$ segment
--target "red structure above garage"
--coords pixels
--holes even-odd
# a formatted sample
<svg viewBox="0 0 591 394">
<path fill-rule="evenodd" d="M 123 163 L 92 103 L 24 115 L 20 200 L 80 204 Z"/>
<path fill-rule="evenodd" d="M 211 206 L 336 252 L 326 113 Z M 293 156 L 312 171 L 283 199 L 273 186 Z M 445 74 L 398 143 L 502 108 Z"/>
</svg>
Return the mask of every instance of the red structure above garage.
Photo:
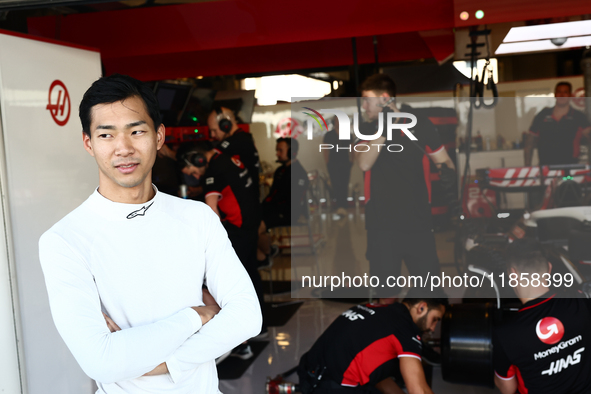
<svg viewBox="0 0 591 394">
<path fill-rule="evenodd" d="M 453 27 L 521 20 L 528 18 L 543 18 L 591 13 L 591 3 L 569 0 L 559 3 L 547 0 L 523 0 L 494 2 L 478 0 L 434 0 L 402 1 L 383 0 L 339 2 L 303 0 L 281 9 L 276 1 L 264 0 L 245 1 L 233 0 L 216 1 L 48 17 L 30 18 L 28 24 L 30 34 L 98 48 L 107 73 L 125 73 L 144 80 L 275 71 L 350 65 L 353 61 L 351 37 L 358 37 L 358 63 L 370 63 L 374 61 L 373 34 L 378 37 L 379 62 L 391 62 L 431 58 L 441 61 L 446 60 L 454 51 Z M 477 9 L 485 10 L 485 17 L 478 21 L 473 16 Z M 466 10 L 472 16 L 466 21 L 459 20 L 459 12 Z"/>
</svg>

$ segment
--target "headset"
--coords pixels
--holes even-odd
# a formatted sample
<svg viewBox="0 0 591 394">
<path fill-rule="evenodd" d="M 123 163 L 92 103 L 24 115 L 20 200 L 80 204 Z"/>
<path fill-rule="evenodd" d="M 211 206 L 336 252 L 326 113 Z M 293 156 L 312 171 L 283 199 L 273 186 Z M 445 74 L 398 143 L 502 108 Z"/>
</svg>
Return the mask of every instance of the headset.
<svg viewBox="0 0 591 394">
<path fill-rule="evenodd" d="M 224 134 L 226 134 L 230 132 L 232 128 L 232 122 L 230 118 L 227 114 L 224 114 L 224 113 L 220 107 L 215 107 L 215 111 L 217 115 L 217 119 L 219 128 Z"/>
<path fill-rule="evenodd" d="M 194 166 L 199 168 L 204 167 L 207 165 L 207 160 L 204 154 L 201 153 L 196 151 L 190 151 L 183 155 L 182 159 L 186 164 L 190 166 Z"/>
<path fill-rule="evenodd" d="M 284 142 L 288 145 L 288 153 L 287 151 L 288 158 L 293 159 L 297 156 L 299 149 L 299 142 L 296 140 L 292 138 L 288 137 L 282 137 L 277 139 L 277 143 Z M 293 156 L 292 154 L 293 151 Z"/>
</svg>

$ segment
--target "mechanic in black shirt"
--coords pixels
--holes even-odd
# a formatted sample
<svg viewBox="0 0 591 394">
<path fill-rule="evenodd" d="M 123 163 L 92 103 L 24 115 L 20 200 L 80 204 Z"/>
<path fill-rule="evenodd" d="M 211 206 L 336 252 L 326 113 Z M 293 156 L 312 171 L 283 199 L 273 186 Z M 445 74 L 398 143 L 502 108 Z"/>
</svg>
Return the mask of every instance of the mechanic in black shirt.
<svg viewBox="0 0 591 394">
<path fill-rule="evenodd" d="M 329 175 L 331 184 L 332 194 L 335 204 L 336 214 L 342 217 L 347 214 L 346 210 L 348 202 L 347 202 L 349 182 L 352 163 L 351 163 L 349 150 L 339 150 L 335 149 L 333 150 L 324 150 L 322 151 Z M 338 146 L 339 142 L 338 134 L 339 132 L 339 123 L 335 116 L 331 121 L 332 127 L 324 136 L 323 143 Z"/>
<path fill-rule="evenodd" d="M 380 277 L 380 283 L 385 283 L 387 276 L 400 276 L 402 259 L 411 275 L 420 275 L 425 279 L 429 271 L 433 275 L 437 275 L 440 271 L 432 225 L 430 201 L 429 159 L 440 166 L 444 163 L 449 172 L 454 169 L 454 165 L 441 142 L 438 133 L 429 119 L 417 116 L 417 124 L 409 130 L 418 139 L 414 142 L 401 132 L 393 131 L 391 140 L 387 140 L 385 134 L 375 140 L 367 141 L 358 141 L 356 145 L 355 159 L 364 173 L 365 183 L 365 218 L 368 242 L 366 256 L 370 263 L 371 275 Z M 379 116 L 383 115 L 385 125 L 387 112 L 399 112 L 395 102 L 396 86 L 392 79 L 382 74 L 377 74 L 368 78 L 360 87 L 366 116 L 371 122 L 364 134 L 375 134 Z M 379 296 L 396 296 L 397 288 L 381 288 L 375 289 Z M 390 149 L 385 147 L 391 145 L 395 146 Z M 398 123 L 404 123 L 402 117 Z M 385 289 L 388 294 L 381 294 Z"/>
<path fill-rule="evenodd" d="M 577 164 L 580 151 L 581 138 L 588 138 L 591 131 L 591 126 L 585 114 L 572 108 L 570 104 L 572 93 L 572 85 L 568 82 L 559 82 L 555 88 L 556 102 L 554 108 L 546 107 L 536 115 L 526 136 L 524 150 L 524 160 L 526 166 L 531 166 L 533 150 L 537 145 L 540 165 Z"/>
<path fill-rule="evenodd" d="M 262 308 L 264 304 L 262 285 L 261 279 L 257 268 L 256 255 L 258 230 L 261 219 L 260 212 L 260 206 L 251 176 L 248 170 L 242 162 L 236 158 L 228 156 L 213 148 L 213 144 L 208 140 L 182 144 L 177 153 L 177 160 L 181 167 L 183 173 L 194 177 L 202 181 L 205 195 L 205 203 L 211 207 L 220 217 L 235 251 L 240 260 L 246 269 L 255 287 Z M 267 326 L 263 325 L 264 332 Z"/>
<path fill-rule="evenodd" d="M 550 274 L 552 267 L 541 251 L 540 246 L 533 240 L 524 239 L 516 241 L 509 247 L 507 259 L 508 272 L 518 274 L 518 286 L 514 288 L 516 294 L 523 304 L 518 313 L 495 330 L 493 340 L 493 361 L 495 373 L 495 384 L 503 394 L 513 394 L 517 391 L 522 394 L 576 394 L 591 393 L 591 301 L 573 292 L 572 298 L 558 298 L 566 296 L 548 288 Z M 535 273 L 540 278 L 540 282 L 532 282 Z M 524 288 L 525 281 L 522 277 L 529 279 L 529 285 Z"/>
<path fill-rule="evenodd" d="M 212 111 L 208 118 L 208 125 L 212 139 L 219 142 L 216 147 L 221 152 L 231 157 L 234 157 L 241 161 L 248 169 L 256 190 L 258 197 L 259 189 L 259 180 L 260 164 L 259 155 L 253 140 L 252 134 L 241 129 L 238 125 L 233 111 L 224 107 L 219 107 Z"/>
<path fill-rule="evenodd" d="M 409 393 L 419 392 L 432 393 L 426 381 L 421 361 L 422 346 L 421 337 L 422 332 L 432 331 L 444 314 L 448 302 L 445 293 L 439 288 L 427 294 L 419 288 L 412 288 L 403 302 L 385 305 L 373 304 L 355 306 L 345 312 L 334 321 L 318 339 L 309 351 L 302 356 L 298 369 L 302 394 L 345 393 L 403 393 L 390 376 L 401 374 Z"/>
<path fill-rule="evenodd" d="M 263 219 L 267 228 L 282 226 L 289 226 L 292 221 L 297 221 L 301 215 L 306 215 L 306 207 L 305 200 L 309 182 L 307 173 L 297 158 L 299 148 L 299 144 L 297 140 L 287 137 L 277 138 L 276 151 L 277 161 L 282 165 L 276 169 L 270 191 L 263 201 Z M 292 205 L 292 195 L 295 199 Z"/>
<path fill-rule="evenodd" d="M 272 250 L 271 239 L 267 232 L 271 228 L 283 226 L 291 226 L 292 222 L 297 222 L 302 215 L 307 217 L 306 195 L 309 185 L 309 181 L 307 173 L 297 158 L 299 144 L 297 140 L 287 137 L 277 138 L 276 149 L 277 162 L 282 163 L 275 171 L 270 191 L 262 203 L 262 220 L 260 224 L 257 256 L 259 268 L 269 264 L 269 255 L 277 253 L 278 249 Z"/>
</svg>

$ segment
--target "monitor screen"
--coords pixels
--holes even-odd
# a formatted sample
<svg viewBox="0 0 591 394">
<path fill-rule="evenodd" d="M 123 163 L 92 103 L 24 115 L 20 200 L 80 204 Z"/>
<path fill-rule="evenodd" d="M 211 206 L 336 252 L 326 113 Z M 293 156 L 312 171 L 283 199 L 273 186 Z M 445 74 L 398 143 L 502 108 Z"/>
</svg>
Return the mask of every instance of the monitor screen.
<svg viewBox="0 0 591 394">
<path fill-rule="evenodd" d="M 186 85 L 163 83 L 157 83 L 155 93 L 159 103 L 159 107 L 162 117 L 162 121 L 165 126 L 176 126 L 178 125 L 181 114 L 185 108 L 187 101 L 192 90 L 192 85 Z"/>
</svg>

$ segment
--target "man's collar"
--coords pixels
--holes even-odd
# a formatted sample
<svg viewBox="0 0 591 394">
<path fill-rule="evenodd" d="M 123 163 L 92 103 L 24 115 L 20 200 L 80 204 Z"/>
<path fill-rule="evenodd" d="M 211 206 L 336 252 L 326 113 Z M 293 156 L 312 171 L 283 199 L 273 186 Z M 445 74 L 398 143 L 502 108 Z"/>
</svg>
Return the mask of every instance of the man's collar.
<svg viewBox="0 0 591 394">
<path fill-rule="evenodd" d="M 152 185 L 154 189 L 155 193 L 154 197 L 150 200 L 144 203 L 136 204 L 121 203 L 112 201 L 103 196 L 98 191 L 98 187 L 91 196 L 92 208 L 95 211 L 101 216 L 110 220 L 126 220 L 133 219 L 138 220 L 142 218 L 150 217 L 150 214 L 154 212 L 159 200 L 159 193 L 156 187 Z"/>
<path fill-rule="evenodd" d="M 519 313 L 525 310 L 534 308 L 548 301 L 556 296 L 556 294 L 553 290 L 549 290 L 549 291 L 534 299 L 528 301 L 524 303 L 522 307 L 519 309 Z"/>
</svg>

